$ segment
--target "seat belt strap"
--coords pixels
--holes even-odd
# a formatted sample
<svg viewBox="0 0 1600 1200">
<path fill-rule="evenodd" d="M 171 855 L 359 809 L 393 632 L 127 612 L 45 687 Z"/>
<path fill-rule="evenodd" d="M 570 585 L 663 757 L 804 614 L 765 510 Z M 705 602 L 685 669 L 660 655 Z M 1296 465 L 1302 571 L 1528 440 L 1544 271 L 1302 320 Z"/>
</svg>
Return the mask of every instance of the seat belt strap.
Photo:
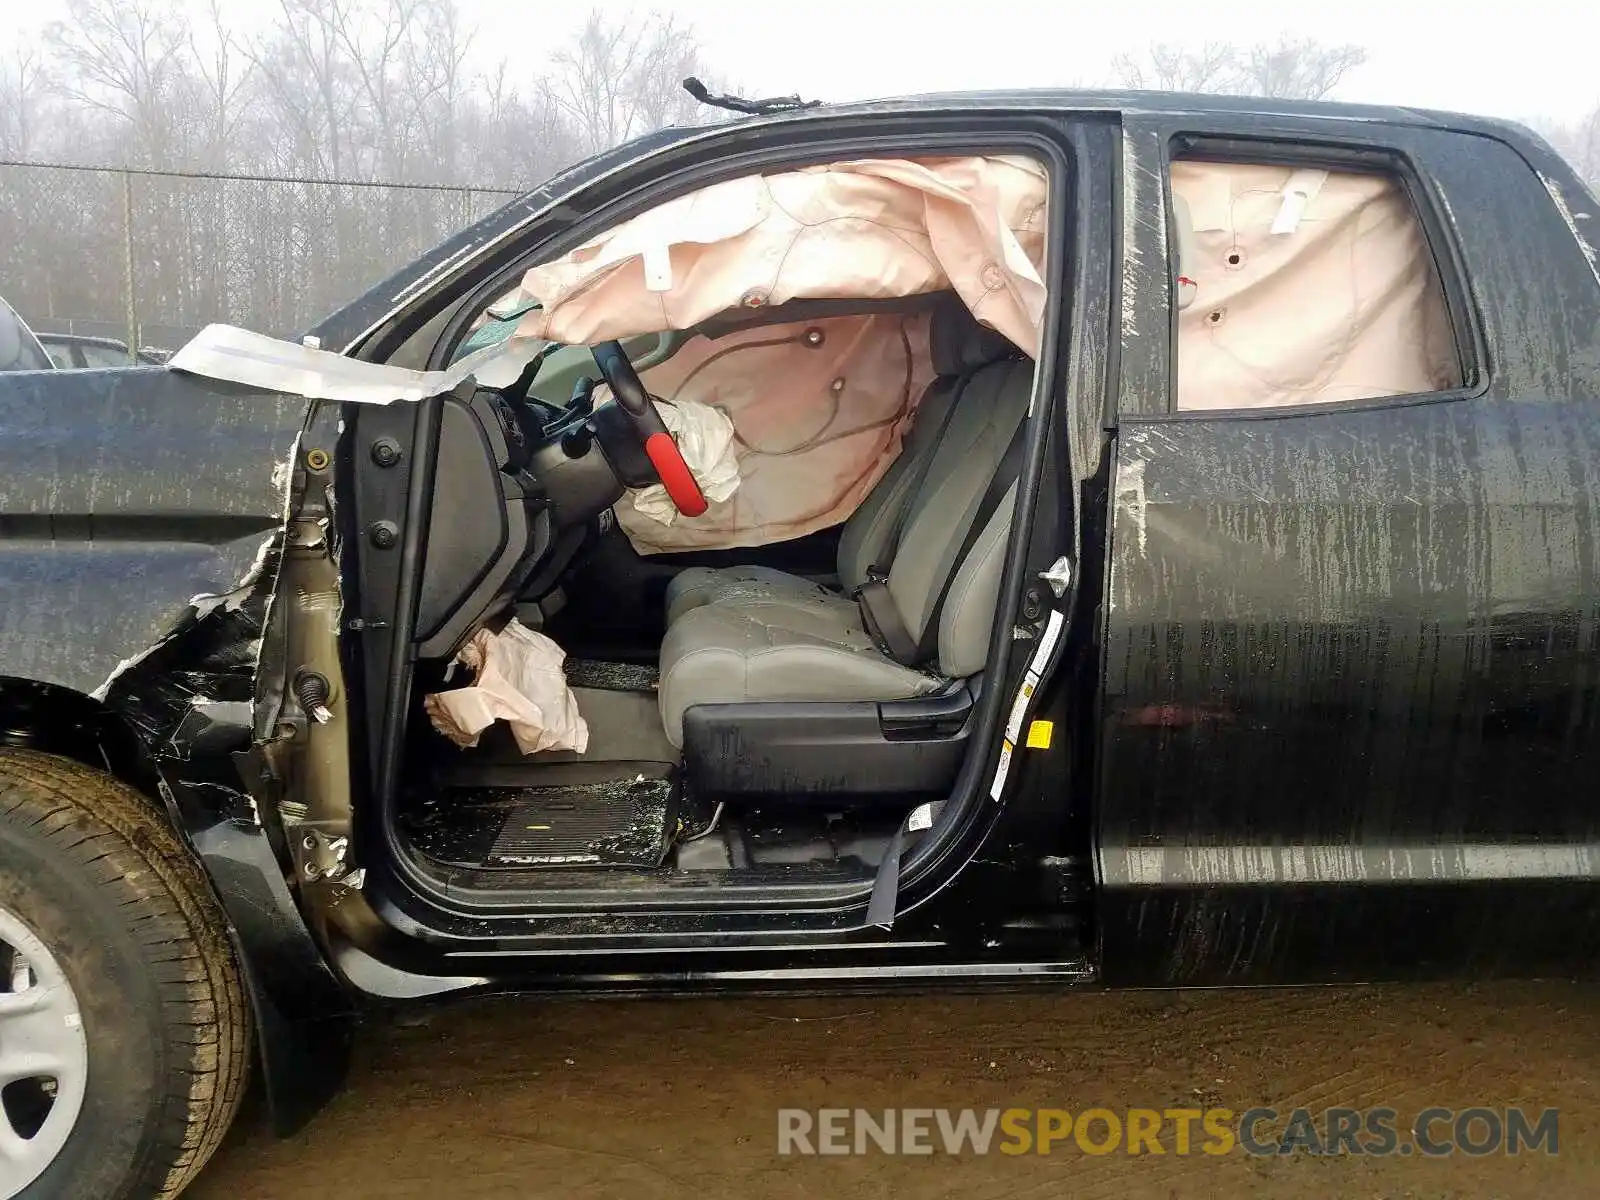
<svg viewBox="0 0 1600 1200">
<path fill-rule="evenodd" d="M 915 665 L 937 659 L 938 641 L 944 606 L 963 565 L 978 539 L 992 520 L 1007 492 L 1020 478 L 1027 422 L 1019 424 L 974 512 L 972 519 L 955 554 L 942 574 L 940 589 L 929 611 L 920 637 L 917 641 Z"/>
<path fill-rule="evenodd" d="M 906 831 L 906 822 L 902 822 L 897 827 L 886 849 L 875 877 L 868 904 L 866 918 L 869 925 L 885 930 L 892 928 L 897 907 L 900 866 Z"/>
<path fill-rule="evenodd" d="M 898 905 L 898 893 L 901 863 L 908 834 L 928 830 L 937 818 L 944 801 L 919 804 L 897 828 L 886 849 L 875 876 L 866 914 L 867 924 L 886 930 L 892 927 Z"/>
<path fill-rule="evenodd" d="M 910 665 L 916 657 L 918 643 L 910 634 L 887 588 L 887 576 L 920 493 L 959 402 L 976 371 L 970 370 L 955 377 L 951 396 L 921 459 L 912 466 L 899 508 L 880 549 L 881 561 L 867 566 L 867 579 L 850 594 L 857 603 L 863 625 L 880 651 L 903 665 Z"/>
<path fill-rule="evenodd" d="M 891 595 L 885 577 L 875 574 L 853 594 L 866 631 L 880 650 L 902 665 L 914 665 L 918 650 L 918 643 L 910 634 Z"/>
<path fill-rule="evenodd" d="M 896 554 L 902 537 L 916 504 L 917 497 L 926 479 L 959 403 L 977 371 L 969 370 L 955 378 L 950 400 L 939 420 L 931 441 L 926 444 L 922 458 L 911 469 L 910 479 L 901 504 L 881 551 L 882 564 L 873 564 L 872 571 L 886 573 Z"/>
<path fill-rule="evenodd" d="M 921 667 L 937 659 L 939 629 L 944 604 L 962 564 L 996 512 L 1005 495 L 1020 476 L 1026 426 L 1024 422 L 1018 426 L 973 514 L 962 540 L 945 564 L 940 589 L 929 611 L 920 637 L 911 635 L 889 590 L 887 578 L 874 569 L 871 578 L 853 593 L 865 628 L 880 651 L 905 667 Z"/>
</svg>

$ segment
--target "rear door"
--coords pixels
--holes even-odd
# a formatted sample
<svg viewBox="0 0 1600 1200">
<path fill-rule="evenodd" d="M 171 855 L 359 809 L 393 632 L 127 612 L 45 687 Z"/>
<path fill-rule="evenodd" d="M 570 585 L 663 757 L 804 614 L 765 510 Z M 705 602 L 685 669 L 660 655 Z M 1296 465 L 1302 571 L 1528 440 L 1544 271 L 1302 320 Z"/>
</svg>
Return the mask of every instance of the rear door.
<svg viewBox="0 0 1600 1200">
<path fill-rule="evenodd" d="M 1124 339 L 1106 590 L 1097 826 L 1101 937 L 1106 977 L 1119 983 L 1254 982 L 1546 967 L 1593 957 L 1600 912 L 1600 810 L 1591 799 L 1600 753 L 1595 687 L 1600 677 L 1600 421 L 1594 363 L 1600 362 L 1600 288 L 1539 176 L 1516 148 L 1477 134 L 1273 119 L 1248 126 L 1161 118 L 1130 123 L 1125 149 Z M 1293 166 L 1387 172 L 1411 197 L 1441 279 L 1466 386 L 1430 393 L 1344 399 L 1315 406 L 1233 410 L 1217 396 L 1205 411 L 1177 411 L 1167 209 L 1170 155 L 1187 150 Z"/>
</svg>

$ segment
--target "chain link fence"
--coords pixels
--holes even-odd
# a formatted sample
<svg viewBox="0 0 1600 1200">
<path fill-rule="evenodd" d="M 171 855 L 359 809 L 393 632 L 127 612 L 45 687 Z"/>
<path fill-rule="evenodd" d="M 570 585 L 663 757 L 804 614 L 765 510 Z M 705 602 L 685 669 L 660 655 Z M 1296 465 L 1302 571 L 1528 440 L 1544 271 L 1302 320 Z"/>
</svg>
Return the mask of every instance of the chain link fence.
<svg viewBox="0 0 1600 1200">
<path fill-rule="evenodd" d="M 506 203 L 513 190 L 138 170 L 0 161 L 0 293 L 36 330 L 98 334 L 171 350 L 208 322 L 224 321 L 280 336 L 292 336 L 443 239 Z"/>
</svg>

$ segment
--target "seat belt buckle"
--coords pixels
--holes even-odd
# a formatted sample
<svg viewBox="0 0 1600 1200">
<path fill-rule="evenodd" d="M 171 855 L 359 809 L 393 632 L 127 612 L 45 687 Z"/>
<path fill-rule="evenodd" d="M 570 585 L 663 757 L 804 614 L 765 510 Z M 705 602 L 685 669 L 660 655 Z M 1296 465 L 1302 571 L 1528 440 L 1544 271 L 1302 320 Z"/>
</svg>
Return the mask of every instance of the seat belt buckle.
<svg viewBox="0 0 1600 1200">
<path fill-rule="evenodd" d="M 889 577 L 887 571 L 877 565 L 871 565 L 866 568 L 864 581 L 851 590 L 848 595 L 849 599 L 859 603 L 862 594 L 866 589 L 875 585 L 886 585 Z"/>
</svg>

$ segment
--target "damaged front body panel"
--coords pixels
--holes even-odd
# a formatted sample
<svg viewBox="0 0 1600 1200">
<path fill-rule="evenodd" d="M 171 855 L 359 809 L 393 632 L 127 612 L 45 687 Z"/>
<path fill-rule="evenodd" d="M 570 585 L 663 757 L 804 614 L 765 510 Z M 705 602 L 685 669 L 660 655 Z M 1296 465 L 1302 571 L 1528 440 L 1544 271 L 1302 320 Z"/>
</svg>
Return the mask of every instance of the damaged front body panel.
<svg viewBox="0 0 1600 1200">
<path fill-rule="evenodd" d="M 258 806 L 233 759 L 270 730 L 284 674 L 266 639 L 284 548 L 285 517 L 293 484 L 305 482 L 298 449 L 310 406 L 303 398 L 210 382 L 163 369 L 24 373 L 0 378 L 0 501 L 0 709 L 6 741 L 59 752 L 112 768 L 168 809 L 207 867 L 232 926 L 276 1079 L 274 1106 L 287 1125 L 310 1111 L 341 1077 L 349 1009 L 293 902 Z"/>
<path fill-rule="evenodd" d="M 0 674 L 63 687 L 104 699 L 124 673 L 201 612 L 239 604 L 265 572 L 284 517 L 294 450 L 307 406 L 303 400 L 190 380 L 159 369 L 74 372 L 69 396 L 61 378 L 39 372 L 9 376 L 0 392 L 0 512 L 7 534 L 0 546 L 0 575 L 8 601 L 0 614 Z"/>
</svg>

